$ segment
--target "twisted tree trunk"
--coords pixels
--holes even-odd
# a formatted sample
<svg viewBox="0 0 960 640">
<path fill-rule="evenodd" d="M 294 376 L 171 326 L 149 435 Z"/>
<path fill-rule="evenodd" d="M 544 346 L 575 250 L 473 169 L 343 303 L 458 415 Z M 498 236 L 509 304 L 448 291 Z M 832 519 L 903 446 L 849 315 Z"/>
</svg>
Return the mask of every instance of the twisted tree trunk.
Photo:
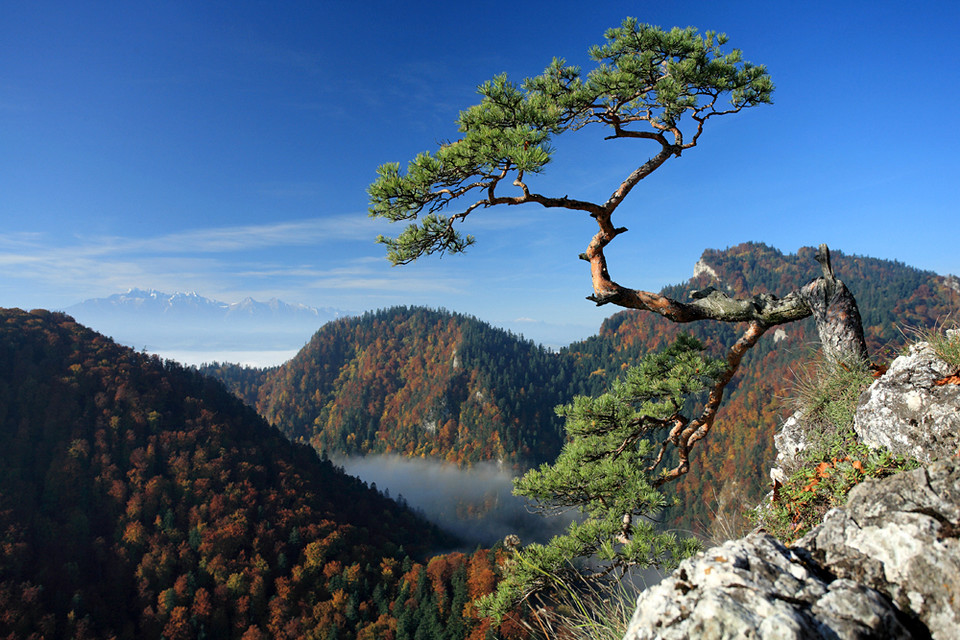
<svg viewBox="0 0 960 640">
<path fill-rule="evenodd" d="M 743 334 L 727 353 L 727 370 L 716 382 L 700 416 L 690 421 L 679 418 L 661 445 L 660 452 L 649 469 L 652 473 L 662 461 L 667 448 L 672 444 L 678 449 L 678 463 L 671 469 L 662 471 L 655 482 L 657 486 L 675 480 L 689 471 L 689 456 L 694 445 L 709 433 L 724 395 L 726 386 L 736 373 L 744 356 L 770 327 L 814 316 L 824 355 L 830 362 L 852 366 L 865 366 L 869 361 L 860 314 L 854 296 L 832 271 L 827 244 L 821 244 L 815 258 L 821 264 L 822 275 L 782 298 L 767 294 L 760 294 L 747 299 L 734 299 L 712 287 L 693 293 L 690 301 L 682 302 L 659 294 L 625 288 L 610 280 L 602 248 L 624 229 L 613 229 L 601 215 L 598 219 L 601 228 L 582 257 L 590 262 L 595 293 L 587 298 L 599 305 L 611 303 L 621 307 L 651 311 L 678 323 L 706 320 L 749 323 Z"/>
<path fill-rule="evenodd" d="M 867 364 L 869 360 L 861 318 L 855 298 L 842 281 L 835 277 L 831 267 L 829 250 L 826 244 L 820 244 L 816 257 L 822 268 L 822 276 L 809 283 L 801 289 L 801 294 L 815 320 L 824 355 L 829 361 Z"/>
<path fill-rule="evenodd" d="M 706 320 L 756 323 L 765 330 L 771 327 L 803 319 L 812 315 L 815 319 L 826 357 L 833 361 L 867 361 L 868 357 L 860 315 L 853 294 L 833 273 L 827 244 L 821 244 L 815 257 L 821 265 L 822 276 L 781 298 L 768 294 L 760 294 L 747 299 L 734 299 L 712 287 L 693 293 L 692 300 L 684 302 L 654 293 L 625 288 L 609 279 L 602 251 L 598 249 L 592 257 L 589 250 L 585 256 L 593 265 L 594 294 L 587 297 L 598 305 L 611 303 L 626 308 L 651 311 L 678 323 Z"/>
</svg>

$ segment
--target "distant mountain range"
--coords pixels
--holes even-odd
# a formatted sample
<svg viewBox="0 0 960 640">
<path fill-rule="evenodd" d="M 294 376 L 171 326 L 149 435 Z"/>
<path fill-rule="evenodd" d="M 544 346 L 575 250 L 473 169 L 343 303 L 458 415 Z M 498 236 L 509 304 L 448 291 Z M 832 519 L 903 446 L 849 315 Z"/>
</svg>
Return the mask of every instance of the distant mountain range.
<svg viewBox="0 0 960 640">
<path fill-rule="evenodd" d="M 298 350 L 318 328 L 327 322 L 351 314 L 343 310 L 328 307 L 318 308 L 284 302 L 275 298 L 262 303 L 249 297 L 235 303 L 222 302 L 193 293 L 169 293 L 152 290 L 133 289 L 104 298 L 88 299 L 63 310 L 80 322 L 133 347 L 156 351 L 175 349 L 184 350 Z"/>
<path fill-rule="evenodd" d="M 298 320 L 307 320 L 313 323 L 340 317 L 344 312 L 331 308 L 320 309 L 300 304 L 288 304 L 274 297 L 266 302 L 260 302 L 248 297 L 236 303 L 228 303 L 207 298 L 194 292 L 186 293 L 179 292 L 171 294 L 151 289 L 145 290 L 136 288 L 104 298 L 89 299 L 71 307 L 67 311 L 88 311 L 161 314 L 180 317 L 228 318 Z"/>
</svg>

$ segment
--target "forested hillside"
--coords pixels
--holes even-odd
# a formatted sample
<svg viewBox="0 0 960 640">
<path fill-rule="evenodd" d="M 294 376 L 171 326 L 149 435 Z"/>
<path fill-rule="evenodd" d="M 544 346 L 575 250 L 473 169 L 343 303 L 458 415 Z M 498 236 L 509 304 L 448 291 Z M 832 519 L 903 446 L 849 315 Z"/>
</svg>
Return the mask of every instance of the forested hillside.
<svg viewBox="0 0 960 640">
<path fill-rule="evenodd" d="M 766 474 L 775 456 L 773 436 L 783 419 L 792 412 L 790 400 L 798 376 L 814 361 L 819 342 L 812 318 L 769 331 L 745 358 L 721 408 L 712 433 L 699 446 L 691 471 L 675 488 L 682 502 L 672 520 L 685 528 L 702 529 L 718 511 L 735 516 L 744 505 L 753 505 L 770 486 Z M 905 340 L 902 331 L 935 325 L 960 312 L 960 280 L 914 269 L 893 261 L 847 255 L 835 250 L 831 253 L 834 270 L 857 297 L 871 356 L 876 363 L 886 362 Z M 685 284 L 665 289 L 666 294 L 682 300 L 698 289 L 713 286 L 739 298 L 765 292 L 783 296 L 821 273 L 812 248 L 801 248 L 797 254 L 786 254 L 762 244 L 746 243 L 724 250 L 708 250 L 703 253 L 697 275 Z M 698 322 L 680 326 L 650 313 L 623 311 L 606 319 L 597 337 L 571 346 L 569 352 L 600 363 L 609 381 L 623 364 L 634 360 L 640 353 L 669 344 L 679 331 L 687 331 L 705 342 L 718 357 L 738 338 L 734 327 L 723 323 Z"/>
<path fill-rule="evenodd" d="M 561 427 L 551 408 L 581 393 L 597 393 L 643 352 L 664 347 L 682 330 L 699 337 L 718 356 L 737 339 L 736 327 L 721 323 L 702 322 L 679 326 L 651 313 L 624 311 L 607 318 L 596 336 L 553 353 L 471 318 L 440 311 L 396 308 L 324 325 L 299 355 L 279 369 L 263 371 L 226 366 L 208 368 L 293 439 L 310 443 L 328 453 L 394 452 L 410 456 L 432 456 L 464 464 L 484 459 L 506 459 L 520 467 L 550 459 L 559 451 Z M 818 343 L 812 319 L 771 330 L 748 355 L 730 387 L 712 435 L 699 445 L 693 472 L 676 486 L 682 502 L 673 519 L 685 527 L 702 527 L 717 510 L 736 510 L 755 501 L 766 488 L 765 471 L 773 457 L 773 434 L 790 409 L 788 400 L 795 377 L 813 360 Z M 960 309 L 960 281 L 914 269 L 897 262 L 833 253 L 833 268 L 858 299 L 873 359 L 881 361 L 902 342 L 901 329 L 929 326 Z M 663 293 L 683 300 L 697 290 L 713 285 L 739 297 L 767 292 L 782 296 L 820 274 L 812 247 L 787 255 L 762 244 L 746 243 L 729 249 L 704 251 L 696 277 Z"/>
<path fill-rule="evenodd" d="M 265 372 L 220 366 L 204 369 L 225 382 L 293 440 L 310 443 L 320 450 L 334 454 L 396 453 L 408 456 L 429 456 L 464 465 L 486 459 L 525 464 L 551 460 L 561 448 L 562 426 L 553 407 L 570 399 L 574 393 L 589 389 L 589 363 L 576 361 L 467 316 L 443 311 L 398 307 L 325 324 L 296 357 L 276 370 Z M 264 383 L 254 391 L 260 378 Z"/>
<path fill-rule="evenodd" d="M 426 560 L 427 552 L 452 543 L 422 519 L 318 457 L 313 448 L 290 442 L 215 381 L 198 373 L 125 348 L 75 323 L 69 316 L 43 311 L 0 310 L 0 636 L 14 638 L 413 638 L 422 625 L 427 638 L 434 628 L 457 629 L 446 638 L 484 638 L 487 627 L 463 608 L 467 601 L 491 588 L 496 579 L 498 556 L 485 551 Z"/>
</svg>

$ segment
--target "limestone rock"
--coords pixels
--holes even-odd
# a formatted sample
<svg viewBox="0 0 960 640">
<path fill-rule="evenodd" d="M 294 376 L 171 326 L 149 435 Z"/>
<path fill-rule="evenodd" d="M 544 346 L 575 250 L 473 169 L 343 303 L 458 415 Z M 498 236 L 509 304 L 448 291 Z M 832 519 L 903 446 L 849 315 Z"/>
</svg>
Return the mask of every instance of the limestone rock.
<svg viewBox="0 0 960 640">
<path fill-rule="evenodd" d="M 806 432 L 802 420 L 802 413 L 798 410 L 788 418 L 774 437 L 774 443 L 777 451 L 776 466 L 771 469 L 770 476 L 775 482 L 784 483 L 799 454 L 808 446 L 806 439 Z"/>
<path fill-rule="evenodd" d="M 739 540 L 732 540 L 683 562 L 673 574 L 641 594 L 625 640 L 706 638 L 713 639 L 736 638 L 805 639 L 828 638 L 914 638 L 894 605 L 879 592 L 846 579 L 835 579 L 800 554 L 787 548 L 767 534 L 756 533 Z"/>
<path fill-rule="evenodd" d="M 925 463 L 955 455 L 960 447 L 960 385 L 953 384 L 935 385 L 936 381 L 956 373 L 950 366 L 939 358 L 928 344 L 920 342 L 911 347 L 909 354 L 896 359 L 885 374 L 877 380 L 862 394 L 854 423 L 854 428 L 860 440 L 872 447 L 885 447 L 897 454 L 906 455 Z"/>
<path fill-rule="evenodd" d="M 931 638 L 960 639 L 960 461 L 953 459 L 880 480 L 863 482 L 852 490 L 846 507 L 829 511 L 822 523 L 790 549 L 766 534 L 756 533 L 698 554 L 661 582 L 640 595 L 626 640 L 688 638 Z"/>
<path fill-rule="evenodd" d="M 960 638 L 960 456 L 960 385 L 934 383 L 958 372 L 938 358 L 928 345 L 920 343 L 894 362 L 890 369 L 862 395 L 854 425 L 859 438 L 871 446 L 883 446 L 927 463 L 927 467 L 858 485 L 850 492 L 846 506 L 828 511 L 822 523 L 789 549 L 766 534 L 756 533 L 709 550 L 683 562 L 673 574 L 641 594 L 625 640 L 691 638 Z M 795 413 L 776 436 L 777 466 L 770 474 L 782 482 L 809 441 L 809 429 Z"/>
<path fill-rule="evenodd" d="M 705 273 L 715 280 L 719 279 L 718 273 L 701 258 L 694 266 L 693 278 Z"/>
<path fill-rule="evenodd" d="M 877 481 L 864 482 L 853 489 L 844 508 L 829 511 L 822 524 L 798 542 L 796 546 L 807 550 L 813 558 L 840 578 L 851 579 L 884 593 L 903 611 L 920 619 L 928 628 L 933 638 L 960 638 L 960 490 L 960 463 L 953 459 Z"/>
</svg>

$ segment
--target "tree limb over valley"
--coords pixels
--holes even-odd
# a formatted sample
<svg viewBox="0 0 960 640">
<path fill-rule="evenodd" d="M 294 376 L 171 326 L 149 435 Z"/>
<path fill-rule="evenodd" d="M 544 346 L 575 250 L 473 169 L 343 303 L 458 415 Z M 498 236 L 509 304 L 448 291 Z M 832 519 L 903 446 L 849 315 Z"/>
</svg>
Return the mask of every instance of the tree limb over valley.
<svg viewBox="0 0 960 640">
<path fill-rule="evenodd" d="M 531 593 L 536 576 L 561 571 L 564 557 L 599 554 L 616 566 L 664 564 L 687 551 L 640 524 L 663 505 L 656 488 L 688 473 L 691 448 L 709 433 L 727 386 L 744 356 L 770 327 L 813 316 L 828 360 L 866 362 L 867 352 L 855 298 L 832 271 L 828 248 L 822 244 L 817 255 L 823 275 L 780 299 L 767 294 L 736 300 L 713 288 L 695 293 L 687 302 L 620 285 L 612 278 L 604 250 L 627 229 L 614 223 L 614 214 L 635 186 L 660 167 L 697 145 L 708 121 L 771 102 L 774 86 L 764 66 L 744 61 L 740 50 L 723 51 L 727 36 L 709 31 L 702 34 L 692 27 L 665 30 L 629 19 L 604 33 L 606 42 L 589 50 L 596 66 L 586 74 L 556 57 L 542 74 L 515 84 L 502 74 L 479 86 L 481 101 L 459 115 L 460 139 L 417 156 L 402 173 L 398 163 L 383 164 L 369 190 L 371 215 L 410 223 L 396 238 L 379 237 L 394 265 L 407 264 L 425 255 L 463 252 L 475 240 L 458 229 L 469 216 L 489 207 L 531 204 L 582 212 L 595 220 L 598 228 L 580 257 L 590 264 L 593 303 L 654 312 L 678 323 L 706 320 L 745 324 L 744 331 L 717 366 L 697 355 L 700 345 L 684 341 L 664 360 L 647 360 L 608 394 L 596 399 L 580 399 L 560 411 L 567 419 L 569 443 L 553 468 L 545 466 L 518 481 L 518 490 L 550 506 L 577 506 L 589 514 L 586 524 L 569 534 L 562 553 L 527 548 L 527 559 L 537 569 L 508 589 L 512 599 Z M 655 153 L 632 169 L 601 203 L 535 192 L 530 178 L 543 171 L 554 155 L 553 136 L 599 126 L 605 139 L 641 139 Z M 679 390 L 705 392 L 702 411 L 695 417 L 685 417 Z M 603 455 L 584 458 L 583 438 L 593 438 Z M 596 479 L 615 477 L 630 481 L 599 487 Z"/>
</svg>

